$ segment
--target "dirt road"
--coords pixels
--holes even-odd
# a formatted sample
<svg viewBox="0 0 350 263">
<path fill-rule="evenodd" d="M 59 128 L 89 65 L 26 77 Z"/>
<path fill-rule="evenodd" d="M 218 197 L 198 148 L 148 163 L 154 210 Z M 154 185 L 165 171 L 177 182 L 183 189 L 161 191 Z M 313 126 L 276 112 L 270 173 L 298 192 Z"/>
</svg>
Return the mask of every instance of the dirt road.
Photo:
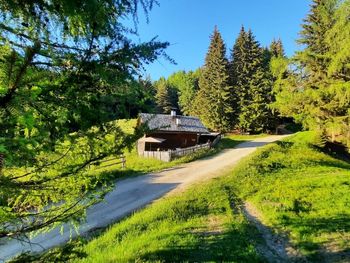
<svg viewBox="0 0 350 263">
<path fill-rule="evenodd" d="M 178 189 L 188 186 L 192 183 L 201 181 L 221 175 L 226 170 L 231 168 L 240 160 L 256 150 L 258 148 L 271 142 L 282 139 L 287 136 L 269 136 L 240 144 L 233 149 L 226 150 L 212 157 L 196 161 L 165 170 L 161 172 L 149 174 L 124 180 L 117 182 L 115 189 L 106 195 L 104 202 L 102 202 L 89 208 L 87 212 L 87 220 L 79 228 L 79 234 L 73 230 L 65 229 L 62 234 L 59 229 L 55 229 L 45 234 L 38 235 L 30 240 L 32 244 L 24 243 L 14 240 L 5 243 L 0 243 L 0 262 L 8 259 L 24 251 L 40 251 L 65 243 L 70 239 L 90 231 L 97 228 L 103 227 L 137 210 L 166 194 Z"/>
</svg>

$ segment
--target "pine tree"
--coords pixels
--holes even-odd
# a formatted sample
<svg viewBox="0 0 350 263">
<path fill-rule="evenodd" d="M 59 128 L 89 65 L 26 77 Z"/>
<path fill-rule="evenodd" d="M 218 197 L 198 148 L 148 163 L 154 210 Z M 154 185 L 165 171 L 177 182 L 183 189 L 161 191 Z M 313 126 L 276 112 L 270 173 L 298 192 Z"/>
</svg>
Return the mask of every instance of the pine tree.
<svg viewBox="0 0 350 263">
<path fill-rule="evenodd" d="M 326 34 L 333 26 L 335 22 L 334 15 L 338 0 L 314 0 L 309 14 L 302 25 L 301 37 L 299 43 L 304 44 L 306 49 L 296 54 L 295 59 L 302 68 L 304 72 L 298 73 L 305 76 L 301 80 L 300 84 L 304 87 L 302 94 L 304 103 L 300 113 L 306 117 L 303 121 L 305 127 L 315 129 L 321 132 L 321 136 L 327 136 L 327 124 L 335 113 L 333 107 L 334 103 L 333 99 L 336 94 L 330 94 L 329 81 L 327 70 L 329 63 L 329 58 L 326 56 L 332 44 L 327 44 L 326 39 Z"/>
<path fill-rule="evenodd" d="M 229 84 L 228 62 L 226 56 L 226 48 L 220 33 L 215 26 L 207 56 L 206 54 L 205 64 L 202 69 L 202 73 L 199 79 L 199 90 L 195 99 L 195 111 L 196 113 L 207 127 L 213 130 L 222 132 L 229 130 L 231 126 L 230 119 L 230 115 L 232 112 L 232 108 L 230 104 L 230 96 L 231 88 Z"/>
<path fill-rule="evenodd" d="M 251 30 L 247 32 L 245 30 L 243 26 L 232 50 L 232 55 L 231 70 L 230 70 L 233 88 L 237 97 L 238 128 L 244 132 L 260 132 L 267 129 L 270 125 L 271 112 L 267 105 L 271 102 L 272 93 L 271 92 L 272 86 L 268 68 L 266 64 L 265 51 L 256 40 Z"/>
<path fill-rule="evenodd" d="M 157 107 L 157 112 L 167 114 L 171 112 L 172 106 L 173 108 L 171 94 L 169 86 L 165 78 L 160 78 L 155 84 L 156 90 L 156 94 L 155 98 Z"/>
<path fill-rule="evenodd" d="M 282 39 L 275 40 L 275 39 L 271 42 L 270 46 L 269 51 L 272 57 L 285 57 L 285 53 L 282 41 L 280 40 Z"/>
<path fill-rule="evenodd" d="M 293 59 L 293 63 L 291 66 L 285 65 L 283 74 L 279 74 L 276 105 L 284 116 L 291 116 L 298 121 L 303 124 L 304 128 L 317 130 L 324 139 L 337 140 L 343 140 L 350 146 L 350 89 L 349 85 L 350 75 L 349 67 L 347 66 L 350 61 L 349 48 L 349 35 L 350 23 L 348 17 L 350 1 L 330 0 L 314 0 L 309 14 L 302 25 L 301 38 L 298 42 L 305 45 L 305 49 L 297 53 Z"/>
<path fill-rule="evenodd" d="M 310 13 L 304 21 L 300 34 L 301 38 L 297 42 L 306 46 L 306 48 L 301 52 L 297 53 L 296 59 L 304 65 L 307 71 L 311 74 L 312 78 L 308 79 L 312 82 L 320 80 L 326 76 L 327 60 L 325 55 L 329 49 L 329 45 L 327 45 L 325 39 L 327 31 L 329 31 L 334 23 L 334 14 L 338 0 L 313 0 L 311 7 Z"/>
</svg>

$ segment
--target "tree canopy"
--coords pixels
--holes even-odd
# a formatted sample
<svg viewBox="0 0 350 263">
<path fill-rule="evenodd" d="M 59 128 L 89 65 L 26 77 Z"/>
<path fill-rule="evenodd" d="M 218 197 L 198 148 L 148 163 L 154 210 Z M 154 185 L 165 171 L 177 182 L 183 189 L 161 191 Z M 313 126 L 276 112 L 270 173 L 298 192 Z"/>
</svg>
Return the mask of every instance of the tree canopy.
<svg viewBox="0 0 350 263">
<path fill-rule="evenodd" d="M 350 91 L 349 82 L 350 78 L 348 65 L 349 61 L 349 22 L 347 18 L 349 7 L 349 1 L 331 0 L 314 0 L 309 14 L 302 25 L 301 37 L 298 41 L 306 47 L 298 53 L 290 60 L 283 59 L 279 62 L 283 69 L 277 70 L 278 80 L 275 87 L 277 98 L 275 105 L 282 114 L 286 116 L 292 116 L 306 128 L 315 130 L 319 132 L 321 137 L 327 139 L 341 141 L 350 146 L 350 128 L 349 124 L 350 108 Z"/>
<path fill-rule="evenodd" d="M 58 0 L 8 1 L 1 0 L 0 5 L 1 14 L 0 21 L 0 156 L 1 161 L 0 178 L 0 237 L 11 237 L 52 226 L 71 219 L 80 219 L 86 207 L 99 200 L 106 189 L 103 177 L 97 177 L 89 173 L 89 167 L 107 156 L 116 156 L 135 141 L 137 135 L 127 135 L 111 121 L 122 115 L 131 99 L 124 96 L 141 83 L 135 79 L 143 73 L 143 64 L 152 62 L 159 56 L 166 56 L 164 50 L 169 44 L 155 40 L 138 44 L 133 43 L 130 37 L 136 29 L 124 27 L 122 19 L 133 19 L 137 24 L 137 13 L 140 8 L 147 14 L 157 2 L 152 0 L 119 0 L 97 1 Z"/>
</svg>

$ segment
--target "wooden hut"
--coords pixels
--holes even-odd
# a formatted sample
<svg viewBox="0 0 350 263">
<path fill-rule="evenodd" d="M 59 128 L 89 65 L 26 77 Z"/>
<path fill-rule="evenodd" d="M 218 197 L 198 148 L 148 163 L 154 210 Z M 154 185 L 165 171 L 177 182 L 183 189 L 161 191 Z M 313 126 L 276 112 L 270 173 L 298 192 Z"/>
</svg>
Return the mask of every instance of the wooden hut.
<svg viewBox="0 0 350 263">
<path fill-rule="evenodd" d="M 172 111 L 171 114 L 151 114 L 143 113 L 139 114 L 138 125 L 145 124 L 150 131 L 142 138 L 138 141 L 137 148 L 139 153 L 146 151 L 165 151 L 191 147 L 204 142 L 200 137 L 205 135 L 208 139 L 205 143 L 212 139 L 213 141 L 215 138 L 202 123 L 199 118 L 188 116 L 177 115 L 175 111 Z"/>
</svg>

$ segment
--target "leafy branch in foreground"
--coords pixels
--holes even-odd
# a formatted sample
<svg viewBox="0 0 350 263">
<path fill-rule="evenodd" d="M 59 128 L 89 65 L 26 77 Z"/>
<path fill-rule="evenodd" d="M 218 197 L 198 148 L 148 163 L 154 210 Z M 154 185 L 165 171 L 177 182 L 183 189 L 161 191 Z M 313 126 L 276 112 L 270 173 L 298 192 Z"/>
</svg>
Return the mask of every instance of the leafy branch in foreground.
<svg viewBox="0 0 350 263">
<path fill-rule="evenodd" d="M 123 94 L 139 85 L 135 78 L 143 73 L 143 64 L 152 63 L 159 56 L 169 57 L 163 52 L 169 43 L 153 40 L 135 45 L 129 38 L 136 30 L 125 27 L 120 21 L 131 18 L 137 24 L 137 14 L 139 7 L 147 14 L 157 2 L 152 0 L 109 0 L 101 2 L 91 1 L 60 0 L 8 1 L 0 0 L 0 85 L 0 238 L 16 236 L 47 228 L 71 220 L 80 220 L 84 213 L 86 207 L 100 200 L 109 187 L 104 178 L 93 173 L 90 168 L 98 161 L 108 156 L 118 156 L 140 136 L 141 130 L 132 135 L 126 134 L 111 121 L 121 116 L 125 106 L 119 102 Z"/>
</svg>

